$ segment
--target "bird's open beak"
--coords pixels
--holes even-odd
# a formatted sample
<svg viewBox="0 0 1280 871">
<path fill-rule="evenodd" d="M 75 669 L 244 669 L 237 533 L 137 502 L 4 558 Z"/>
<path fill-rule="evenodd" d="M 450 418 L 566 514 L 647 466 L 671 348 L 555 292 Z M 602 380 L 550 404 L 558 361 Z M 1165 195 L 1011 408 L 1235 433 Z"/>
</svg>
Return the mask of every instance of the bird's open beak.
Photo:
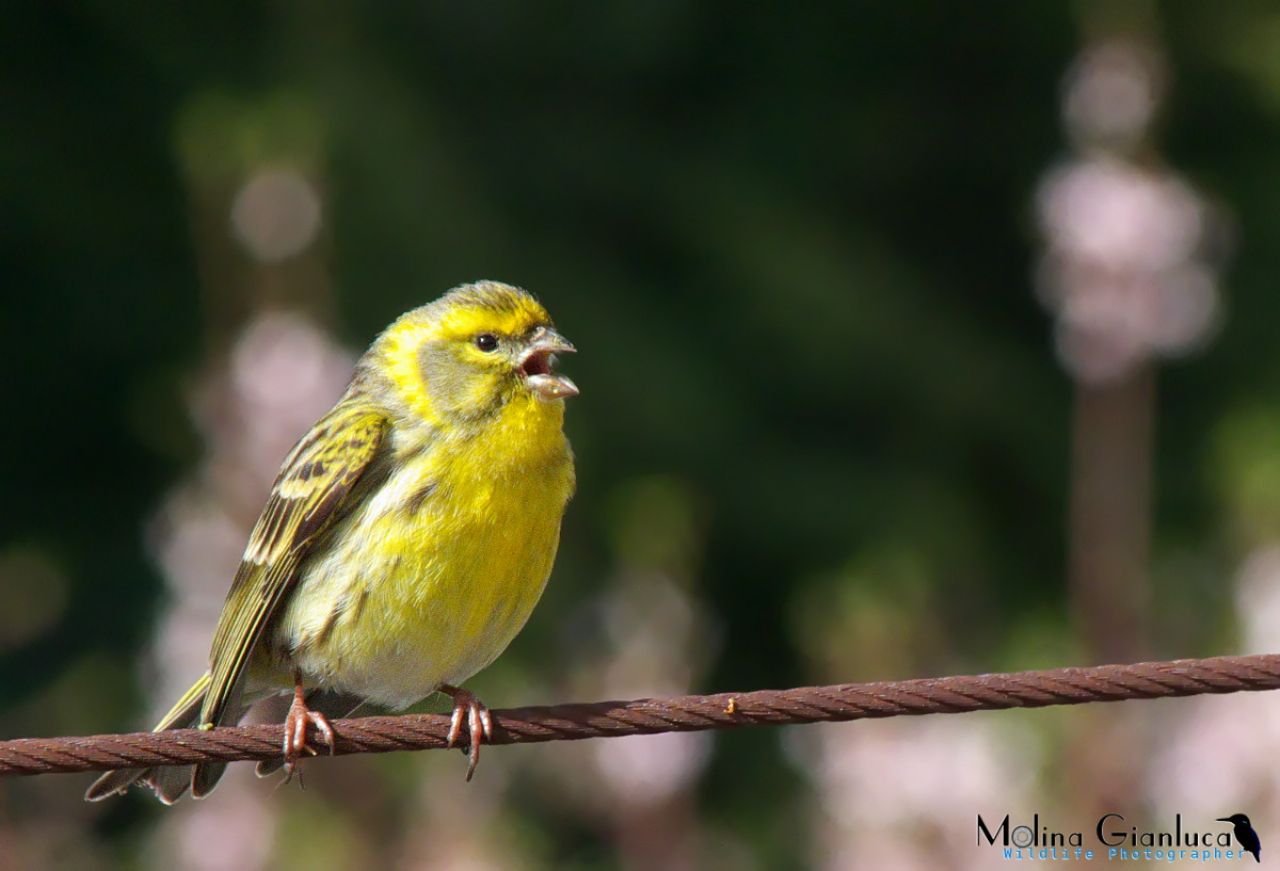
<svg viewBox="0 0 1280 871">
<path fill-rule="evenodd" d="M 552 328 L 539 327 L 531 337 L 519 360 L 520 367 L 525 376 L 531 390 L 542 399 L 558 399 L 579 395 L 579 389 L 567 376 L 554 372 L 555 355 L 559 353 L 572 353 L 577 351 L 570 342 Z"/>
</svg>

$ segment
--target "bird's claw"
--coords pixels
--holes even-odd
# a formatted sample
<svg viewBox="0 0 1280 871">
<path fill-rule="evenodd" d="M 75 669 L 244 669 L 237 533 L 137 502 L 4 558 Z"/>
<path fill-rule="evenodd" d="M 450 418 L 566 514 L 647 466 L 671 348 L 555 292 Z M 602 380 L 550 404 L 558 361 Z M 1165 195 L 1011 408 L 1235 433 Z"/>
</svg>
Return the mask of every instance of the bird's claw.
<svg viewBox="0 0 1280 871">
<path fill-rule="evenodd" d="M 282 749 L 287 777 L 286 782 L 294 776 L 298 762 L 304 755 L 317 756 L 319 752 L 307 742 L 308 725 L 313 726 L 319 735 L 321 742 L 328 746 L 329 755 L 334 755 L 336 744 L 334 732 L 326 717 L 322 713 L 308 709 L 301 694 L 295 694 L 284 723 L 284 735 Z"/>
<path fill-rule="evenodd" d="M 440 691 L 451 696 L 454 704 L 447 741 L 447 746 L 451 748 L 457 745 L 459 739 L 462 735 L 463 719 L 465 715 L 468 728 L 468 756 L 469 764 L 465 780 L 470 781 L 478 764 L 481 745 L 485 739 L 491 739 L 493 734 L 493 720 L 489 709 L 469 691 L 444 684 Z"/>
</svg>

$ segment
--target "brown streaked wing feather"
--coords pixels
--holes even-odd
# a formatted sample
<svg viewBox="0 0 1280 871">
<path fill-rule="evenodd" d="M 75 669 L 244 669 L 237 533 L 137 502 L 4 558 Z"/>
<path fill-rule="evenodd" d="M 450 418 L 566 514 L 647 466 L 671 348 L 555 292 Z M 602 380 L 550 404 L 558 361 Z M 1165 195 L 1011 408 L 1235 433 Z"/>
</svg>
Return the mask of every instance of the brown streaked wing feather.
<svg viewBox="0 0 1280 871">
<path fill-rule="evenodd" d="M 269 498 L 254 529 L 221 614 L 211 650 L 211 682 L 201 710 L 199 723 L 217 726 L 258 640 L 296 579 L 298 566 L 312 543 L 343 510 L 345 501 L 377 452 L 389 423 L 385 417 L 358 401 L 343 400 L 312 428 L 285 459 Z"/>
</svg>

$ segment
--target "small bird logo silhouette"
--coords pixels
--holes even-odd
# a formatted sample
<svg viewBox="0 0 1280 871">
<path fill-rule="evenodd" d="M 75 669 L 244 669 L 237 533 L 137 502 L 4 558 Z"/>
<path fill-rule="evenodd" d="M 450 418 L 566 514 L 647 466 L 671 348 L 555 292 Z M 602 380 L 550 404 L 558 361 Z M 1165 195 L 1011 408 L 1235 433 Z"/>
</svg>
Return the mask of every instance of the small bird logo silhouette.
<svg viewBox="0 0 1280 871">
<path fill-rule="evenodd" d="M 1260 863 L 1260 841 L 1259 837 L 1252 827 L 1249 818 L 1244 814 L 1238 813 L 1225 818 L 1218 818 L 1218 821 L 1232 823 L 1235 837 L 1243 850 L 1252 854 L 1256 861 Z"/>
</svg>

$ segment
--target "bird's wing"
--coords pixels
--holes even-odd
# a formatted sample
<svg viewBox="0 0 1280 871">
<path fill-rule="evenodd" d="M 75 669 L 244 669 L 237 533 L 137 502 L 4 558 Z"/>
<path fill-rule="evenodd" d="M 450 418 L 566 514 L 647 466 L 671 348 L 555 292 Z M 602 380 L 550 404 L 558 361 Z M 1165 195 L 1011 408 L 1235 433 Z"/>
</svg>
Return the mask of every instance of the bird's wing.
<svg viewBox="0 0 1280 871">
<path fill-rule="evenodd" d="M 211 676 L 198 721 L 203 726 L 218 725 L 258 640 L 296 580 L 299 563 L 323 531 L 353 503 L 349 497 L 377 453 L 390 423 L 384 416 L 358 401 L 348 399 L 339 403 L 304 436 L 286 458 L 266 504 L 256 524 L 220 616 L 211 651 Z"/>
</svg>

